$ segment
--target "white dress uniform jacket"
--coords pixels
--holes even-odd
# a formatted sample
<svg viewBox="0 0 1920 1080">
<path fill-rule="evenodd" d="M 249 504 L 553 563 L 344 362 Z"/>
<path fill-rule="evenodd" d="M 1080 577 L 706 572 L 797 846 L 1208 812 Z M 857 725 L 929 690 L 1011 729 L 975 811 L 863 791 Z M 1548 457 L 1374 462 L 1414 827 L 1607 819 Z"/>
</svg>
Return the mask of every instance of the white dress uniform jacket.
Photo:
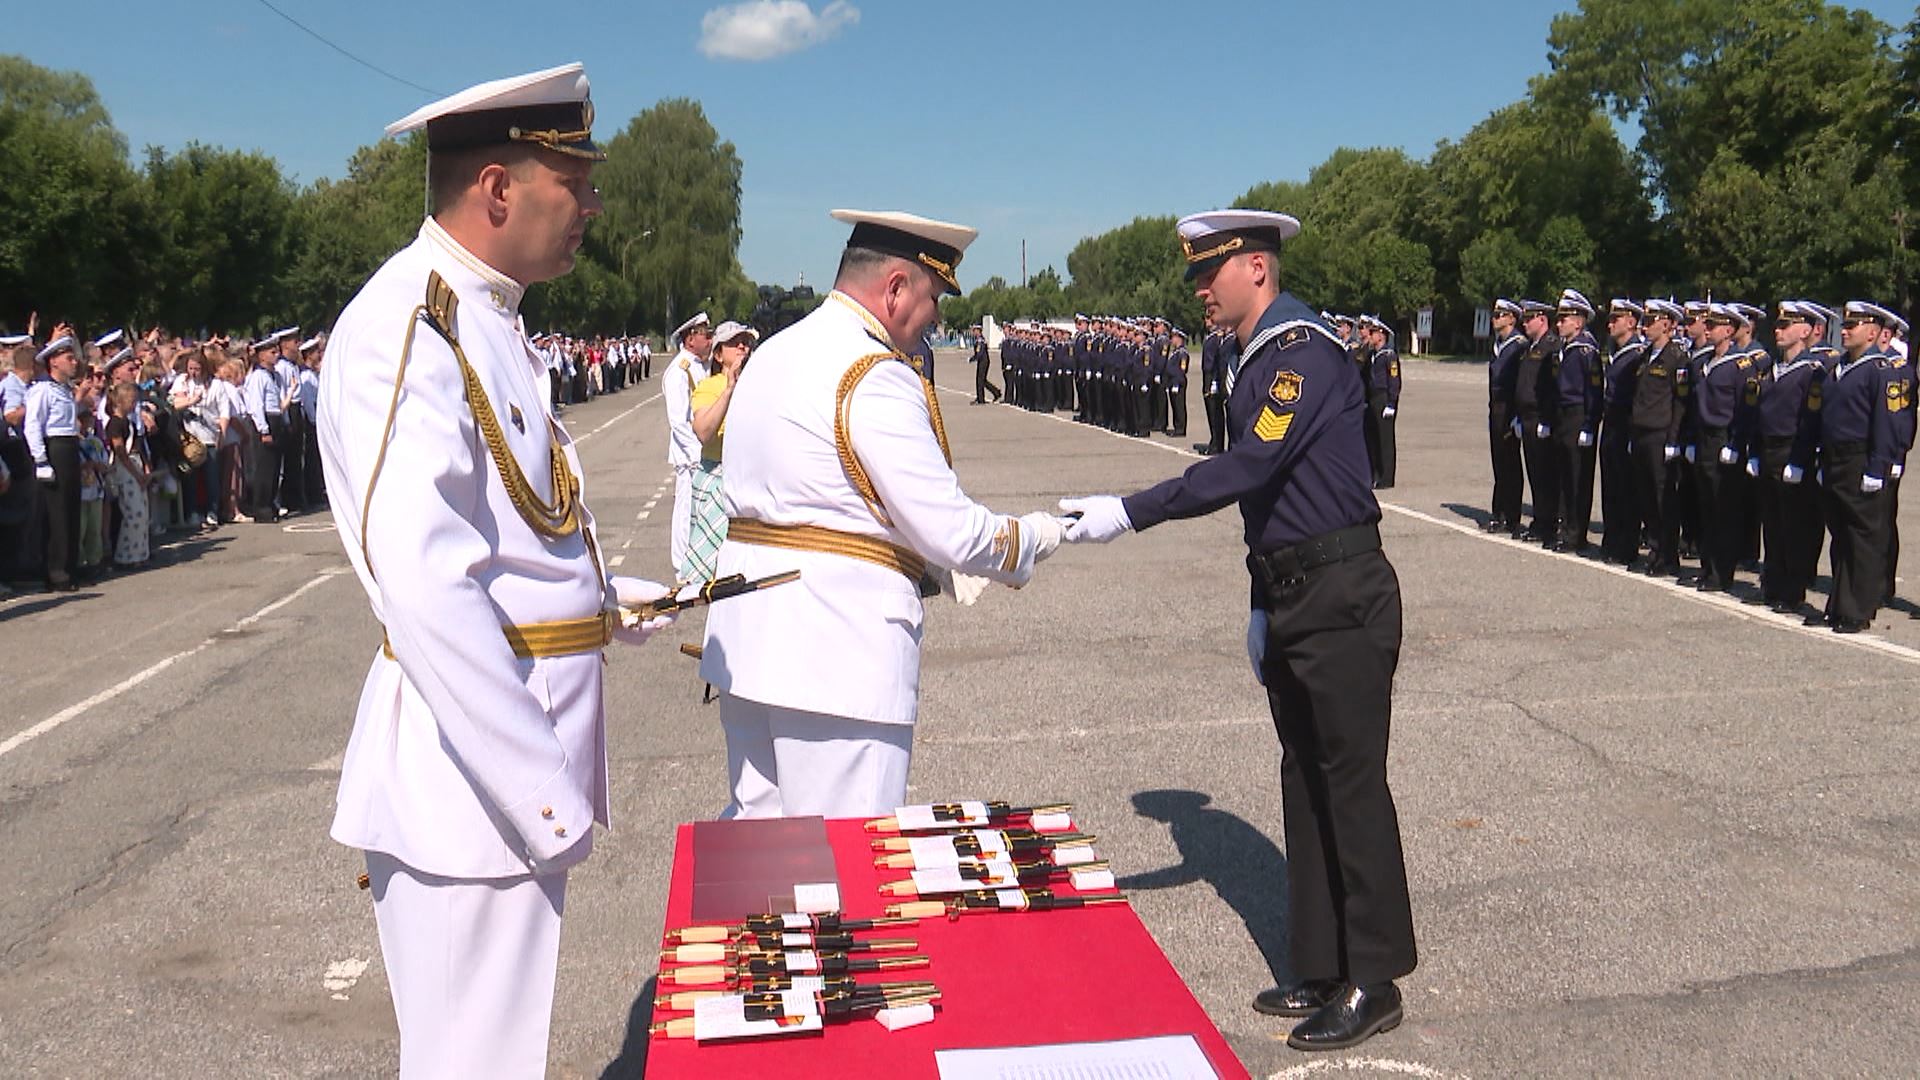
<svg viewBox="0 0 1920 1080">
<path fill-rule="evenodd" d="M 885 329 L 855 301 L 835 290 L 819 308 L 757 349 L 730 401 L 723 458 L 729 515 L 782 525 L 808 525 L 879 538 L 918 553 L 931 564 L 1019 586 L 1031 579 L 1036 539 L 1013 519 L 993 512 L 966 497 L 936 437 L 926 383 L 905 360 L 882 361 L 855 385 L 848 414 L 851 448 L 864 468 L 891 524 L 878 521 L 842 464 L 835 440 L 836 396 L 843 375 L 863 357 L 892 350 Z M 709 609 L 701 676 L 718 690 L 765 704 L 879 723 L 910 724 L 916 721 L 923 607 L 916 583 L 892 569 L 848 556 L 747 544 L 728 539 L 719 552 L 718 572 L 755 578 L 798 568 L 798 582 L 737 597 Z"/>
<path fill-rule="evenodd" d="M 508 877 L 566 867 L 590 851 L 593 822 L 609 823 L 600 653 L 535 659 L 517 658 L 500 626 L 591 617 L 613 600 L 596 552 L 589 549 L 590 515 L 574 534 L 551 540 L 530 528 L 514 507 L 467 404 L 453 350 L 416 311 L 426 297 L 429 273 L 436 270 L 457 295 L 456 336 L 484 388 L 513 456 L 541 499 L 554 499 L 548 449 L 557 438 L 576 477 L 580 468 L 570 440 L 551 418 L 541 368 L 517 312 L 524 288 L 488 267 L 429 219 L 414 242 L 379 270 L 338 318 L 320 379 L 319 442 L 339 536 L 391 645 L 392 659 L 376 647 L 343 765 L 332 837 L 343 844 L 389 854 L 427 873 L 460 878 Z M 378 483 L 362 517 L 408 328 L 417 323 Z"/>
<path fill-rule="evenodd" d="M 693 430 L 691 419 L 691 394 L 693 387 L 709 375 L 708 366 L 683 347 L 676 355 L 670 365 L 662 389 L 669 429 L 668 464 L 675 468 L 691 468 L 700 461 L 701 444 Z"/>
</svg>

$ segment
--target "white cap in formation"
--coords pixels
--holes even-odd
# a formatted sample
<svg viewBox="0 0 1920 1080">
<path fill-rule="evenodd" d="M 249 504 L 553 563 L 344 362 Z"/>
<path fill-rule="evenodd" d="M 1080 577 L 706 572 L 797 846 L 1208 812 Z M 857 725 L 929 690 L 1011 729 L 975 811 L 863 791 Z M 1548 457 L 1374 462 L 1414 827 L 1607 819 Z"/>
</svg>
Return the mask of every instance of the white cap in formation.
<svg viewBox="0 0 1920 1080">
<path fill-rule="evenodd" d="M 1591 302 L 1578 290 L 1568 289 L 1561 294 L 1557 309 L 1560 314 L 1576 314 L 1591 319 L 1595 313 L 1595 309 Z"/>
<path fill-rule="evenodd" d="M 1652 317 L 1666 316 L 1677 323 L 1684 321 L 1686 317 L 1686 312 L 1680 305 L 1670 300 L 1656 299 L 1649 299 L 1645 305 L 1646 313 Z"/>
<path fill-rule="evenodd" d="M 0 336 L 0 348 L 14 348 L 31 343 L 31 335 L 20 334 Z"/>
<path fill-rule="evenodd" d="M 132 347 L 123 347 L 110 358 L 104 366 L 104 371 L 110 374 L 113 370 L 121 364 L 132 360 L 134 355 Z"/>
<path fill-rule="evenodd" d="M 92 343 L 95 348 L 103 350 L 124 340 L 125 336 L 123 329 L 115 329 L 109 333 L 101 336 Z"/>
<path fill-rule="evenodd" d="M 1261 250 L 1277 251 L 1282 243 L 1300 233 L 1300 221 L 1289 215 L 1267 211 L 1244 209 L 1227 209 L 1190 214 L 1178 220 L 1176 228 L 1188 264 L 1184 279 L 1191 281 L 1215 270 L 1233 255 L 1248 251 Z"/>
<path fill-rule="evenodd" d="M 36 353 L 35 362 L 44 362 L 62 352 L 74 352 L 76 348 L 76 342 L 72 334 L 66 334 L 54 339 Z"/>
<path fill-rule="evenodd" d="M 946 291 L 956 295 L 962 293 L 955 273 L 966 249 L 978 235 L 978 229 L 898 211 L 870 211 L 834 208 L 829 214 L 834 219 L 854 226 L 847 247 L 868 249 L 919 263 L 935 273 L 946 285 Z"/>
<path fill-rule="evenodd" d="M 605 154 L 590 140 L 593 115 L 589 83 L 582 64 L 576 63 L 483 83 L 432 103 L 387 126 L 386 135 L 395 136 L 425 128 L 430 151 L 450 151 L 473 147 L 523 142 L 538 145 L 550 150 L 592 160 L 604 160 Z"/>
</svg>

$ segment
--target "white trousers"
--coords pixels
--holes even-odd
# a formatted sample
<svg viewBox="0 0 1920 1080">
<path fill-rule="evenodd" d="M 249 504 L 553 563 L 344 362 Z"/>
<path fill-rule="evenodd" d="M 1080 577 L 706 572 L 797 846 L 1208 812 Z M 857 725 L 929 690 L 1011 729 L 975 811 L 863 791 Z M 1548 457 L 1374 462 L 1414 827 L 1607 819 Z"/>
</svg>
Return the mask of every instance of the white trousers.
<svg viewBox="0 0 1920 1080">
<path fill-rule="evenodd" d="M 864 818 L 888 815 L 905 802 L 913 730 L 911 725 L 881 724 L 768 705 L 725 694 L 720 698 L 720 714 L 726 741 L 732 800 L 721 819 L 816 815 L 831 818 Z"/>
<path fill-rule="evenodd" d="M 671 523 L 670 556 L 676 581 L 685 581 L 688 560 L 692 499 L 691 482 L 692 466 L 675 466 L 674 500 Z"/>
<path fill-rule="evenodd" d="M 366 852 L 382 953 L 390 983 L 401 1039 L 399 1075 L 403 1078 L 544 1078 L 567 873 L 499 879 L 455 879 L 426 874 L 382 852 Z"/>
</svg>

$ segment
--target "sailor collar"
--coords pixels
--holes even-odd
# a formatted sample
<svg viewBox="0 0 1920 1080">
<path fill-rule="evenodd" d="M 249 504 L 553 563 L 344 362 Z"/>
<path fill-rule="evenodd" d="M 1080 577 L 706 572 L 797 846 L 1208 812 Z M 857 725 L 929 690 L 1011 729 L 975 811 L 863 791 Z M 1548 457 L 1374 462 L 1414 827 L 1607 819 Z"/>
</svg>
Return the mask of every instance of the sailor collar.
<svg viewBox="0 0 1920 1080">
<path fill-rule="evenodd" d="M 466 282 L 449 282 L 457 286 L 465 285 L 477 292 L 483 292 L 491 308 L 505 317 L 517 319 L 519 306 L 525 294 L 525 286 L 493 268 L 457 241 L 429 216 L 423 223 L 420 234 L 471 276 Z"/>
</svg>

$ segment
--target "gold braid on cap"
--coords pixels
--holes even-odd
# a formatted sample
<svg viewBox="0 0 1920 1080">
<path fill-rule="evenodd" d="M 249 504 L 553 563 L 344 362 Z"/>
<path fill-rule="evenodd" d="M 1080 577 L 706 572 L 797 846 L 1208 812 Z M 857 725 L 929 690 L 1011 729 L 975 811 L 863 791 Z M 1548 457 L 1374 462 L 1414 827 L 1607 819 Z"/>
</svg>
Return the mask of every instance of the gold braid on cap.
<svg viewBox="0 0 1920 1080">
<path fill-rule="evenodd" d="M 1191 241 L 1183 238 L 1182 243 L 1188 264 L 1196 263 L 1235 251 L 1245 245 L 1244 238 L 1236 235 L 1219 245 L 1210 249 L 1196 252 Z"/>
<path fill-rule="evenodd" d="M 935 271 L 942 279 L 958 288 L 957 281 L 954 272 L 954 265 L 939 260 L 925 253 L 917 253 L 918 261 Z"/>
<path fill-rule="evenodd" d="M 853 393 L 862 379 L 881 363 L 896 359 L 919 371 L 920 365 L 916 360 L 896 350 L 864 355 L 854 362 L 842 376 L 836 392 L 834 435 L 837 454 L 850 481 L 877 520 L 885 526 L 892 527 L 892 523 L 869 476 L 853 450 L 850 431 L 850 411 Z M 933 433 L 947 463 L 951 468 L 952 458 L 949 442 L 933 384 L 922 376 L 920 380 L 928 402 Z"/>
</svg>

